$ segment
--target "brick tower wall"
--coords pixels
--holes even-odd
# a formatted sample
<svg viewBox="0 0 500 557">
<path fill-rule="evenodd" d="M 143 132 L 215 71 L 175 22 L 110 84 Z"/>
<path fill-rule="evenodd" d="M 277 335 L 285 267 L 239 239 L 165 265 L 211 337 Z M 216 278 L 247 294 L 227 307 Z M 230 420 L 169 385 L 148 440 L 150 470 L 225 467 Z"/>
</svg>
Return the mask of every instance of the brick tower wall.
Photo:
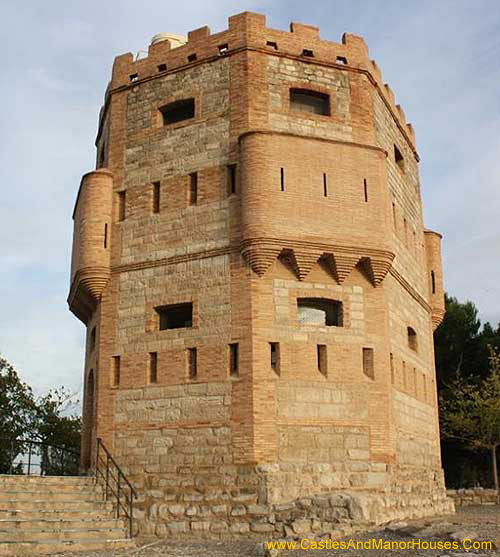
<svg viewBox="0 0 500 557">
<path fill-rule="evenodd" d="M 96 138 L 98 170 L 83 178 L 76 206 L 70 308 L 87 326 L 82 469 L 93 466 L 95 436 L 101 437 L 141 493 L 136 512 L 142 532 L 179 534 L 194 531 L 204 535 L 246 534 L 284 535 L 284 522 L 272 525 L 268 518 L 281 505 L 326 492 L 378 494 L 387 498 L 369 520 L 439 512 L 447 507 L 441 474 L 432 332 L 444 315 L 439 234 L 424 230 L 414 133 L 359 36 L 345 35 L 341 44 L 320 40 L 318 28 L 293 23 L 290 32 L 268 29 L 262 15 L 246 13 L 229 18 L 229 30 L 212 35 L 206 27 L 189 33 L 187 43 L 171 50 L 169 40 L 151 45 L 147 58 L 135 61 L 130 53 L 116 58 Z M 330 299 L 342 304 L 340 327 L 298 323 L 297 298 Z M 296 113 L 290 105 L 290 88 L 329 95 L 329 114 Z M 192 303 L 192 327 L 160 330 L 156 307 Z M 194 99 L 194 118 L 164 126 L 161 107 L 190 98 Z M 231 375 L 231 347 L 238 344 L 238 371 Z M 190 377 L 190 352 L 196 348 L 196 377 Z M 151 353 L 156 354 L 156 381 L 151 382 Z M 339 511 L 344 520 L 355 520 L 355 513 Z M 271 342 L 280 356 L 271 364 Z M 193 201 L 193 172 L 198 193 Z"/>
</svg>

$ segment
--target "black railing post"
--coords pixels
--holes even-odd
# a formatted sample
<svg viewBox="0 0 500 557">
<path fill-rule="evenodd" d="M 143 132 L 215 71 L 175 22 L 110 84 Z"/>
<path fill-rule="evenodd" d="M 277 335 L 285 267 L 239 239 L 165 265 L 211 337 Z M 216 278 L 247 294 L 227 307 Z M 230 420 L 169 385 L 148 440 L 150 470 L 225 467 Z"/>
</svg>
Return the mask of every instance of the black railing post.
<svg viewBox="0 0 500 557">
<path fill-rule="evenodd" d="M 97 438 L 96 456 L 95 465 L 95 475 L 96 483 L 98 480 L 98 474 L 99 458 L 100 438 Z"/>
<path fill-rule="evenodd" d="M 129 491 L 129 497 L 128 501 L 129 505 L 129 538 L 132 538 L 132 529 L 133 511 L 132 505 L 133 499 L 133 495 L 131 491 Z"/>
<path fill-rule="evenodd" d="M 31 456 L 32 444 L 30 440 L 29 445 L 28 463 L 28 476 L 30 475 L 31 463 Z"/>
<path fill-rule="evenodd" d="M 105 498 L 106 502 L 108 498 L 109 476 L 110 472 L 109 463 L 109 454 L 107 454 L 106 459 L 106 485 Z"/>
<path fill-rule="evenodd" d="M 117 495 L 117 503 L 116 514 L 116 518 L 119 518 L 120 502 L 120 489 L 121 485 L 120 482 L 121 478 L 121 474 L 119 473 L 118 472 L 118 476 Z"/>
</svg>

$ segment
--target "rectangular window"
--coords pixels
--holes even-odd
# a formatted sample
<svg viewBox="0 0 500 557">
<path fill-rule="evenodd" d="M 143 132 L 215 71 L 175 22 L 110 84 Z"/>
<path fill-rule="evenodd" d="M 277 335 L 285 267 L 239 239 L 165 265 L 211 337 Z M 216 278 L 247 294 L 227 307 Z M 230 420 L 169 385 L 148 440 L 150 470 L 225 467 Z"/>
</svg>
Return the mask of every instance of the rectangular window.
<svg viewBox="0 0 500 557">
<path fill-rule="evenodd" d="M 153 182 L 152 187 L 153 185 L 153 188 L 152 209 L 153 213 L 159 213 L 160 211 L 160 183 L 159 181 L 157 182 Z"/>
<path fill-rule="evenodd" d="M 129 75 L 129 81 L 132 82 L 138 81 L 139 78 L 137 73 L 134 73 Z"/>
<path fill-rule="evenodd" d="M 112 386 L 119 386 L 120 382 L 120 366 L 121 368 L 120 356 L 113 356 L 112 361 Z"/>
<path fill-rule="evenodd" d="M 434 270 L 431 270 L 431 288 L 432 294 L 435 294 L 436 292 L 436 283 L 435 274 Z"/>
<path fill-rule="evenodd" d="M 183 328 L 188 328 L 192 327 L 192 314 L 193 310 L 192 303 L 184 303 L 182 304 L 177 304 L 155 308 L 159 318 L 159 330 Z"/>
<path fill-rule="evenodd" d="M 119 222 L 124 221 L 126 217 L 126 191 L 121 191 L 119 192 L 118 193 L 118 218 Z"/>
<path fill-rule="evenodd" d="M 326 115 L 330 115 L 330 102 L 329 95 L 314 91 L 299 89 L 290 89 L 290 109 L 293 111 L 312 114 Z"/>
<path fill-rule="evenodd" d="M 227 166 L 228 186 L 228 193 L 229 195 L 237 193 L 236 192 L 236 186 L 237 188 L 236 179 L 236 164 L 231 164 Z"/>
<path fill-rule="evenodd" d="M 322 344 L 317 344 L 317 365 L 319 372 L 325 376 L 327 376 L 327 346 Z"/>
<path fill-rule="evenodd" d="M 314 57 L 314 54 L 312 50 L 308 49 L 303 49 L 302 54 L 303 57 Z"/>
<path fill-rule="evenodd" d="M 229 346 L 229 375 L 235 377 L 239 375 L 239 347 L 238 343 L 230 343 Z"/>
<path fill-rule="evenodd" d="M 173 102 L 168 104 L 160 109 L 163 120 L 163 125 L 168 125 L 193 118 L 195 115 L 195 103 L 194 98 L 190 98 Z"/>
<path fill-rule="evenodd" d="M 193 62 L 197 60 L 197 55 L 198 54 L 194 53 L 192 54 L 187 57 L 188 61 L 189 62 Z"/>
<path fill-rule="evenodd" d="M 362 354 L 363 358 L 363 373 L 371 379 L 374 379 L 374 350 L 371 348 L 363 348 Z"/>
<path fill-rule="evenodd" d="M 219 53 L 220 55 L 224 55 L 228 53 L 229 48 L 227 43 L 223 44 L 218 46 Z"/>
<path fill-rule="evenodd" d="M 149 354 L 149 383 L 153 384 L 158 382 L 157 369 L 157 352 L 152 352 L 150 353 Z"/>
<path fill-rule="evenodd" d="M 402 172 L 404 172 L 405 168 L 404 163 L 404 159 L 400 151 L 396 145 L 394 145 L 394 158 L 397 166 L 399 167 Z"/>
<path fill-rule="evenodd" d="M 284 168 L 281 168 L 280 171 L 280 179 L 281 191 L 285 191 L 285 179 Z"/>
<path fill-rule="evenodd" d="M 275 50 L 278 50 L 278 46 L 276 42 L 272 41 L 267 41 L 266 44 L 266 46 Z"/>
<path fill-rule="evenodd" d="M 197 204 L 198 196 L 198 174 L 199 173 L 195 172 L 189 175 L 189 205 L 195 205 Z"/>
<path fill-rule="evenodd" d="M 157 66 L 158 72 L 163 72 L 167 70 L 167 66 L 164 62 L 163 64 L 160 64 Z"/>
<path fill-rule="evenodd" d="M 327 174 L 325 173 L 323 173 L 323 189 L 324 197 L 327 197 L 328 195 L 328 189 L 327 178 Z"/>
<path fill-rule="evenodd" d="M 104 249 L 107 249 L 107 243 L 108 229 L 108 225 L 106 222 L 104 225 L 104 232 L 103 245 Z"/>
<path fill-rule="evenodd" d="M 347 58 L 342 56 L 337 56 L 336 59 L 336 63 L 338 64 L 347 65 L 348 63 Z"/>
<path fill-rule="evenodd" d="M 368 197 L 367 180 L 365 179 L 363 180 L 364 190 L 364 201 L 367 202 L 368 202 Z"/>
<path fill-rule="evenodd" d="M 395 381 L 394 359 L 394 358 L 392 353 L 390 353 L 390 364 L 391 380 L 391 384 L 394 385 Z"/>
<path fill-rule="evenodd" d="M 280 375 L 280 343 L 270 342 L 270 359 L 271 369 L 278 375 Z"/>
<path fill-rule="evenodd" d="M 187 371 L 189 380 L 193 380 L 197 378 L 197 349 L 193 347 L 187 349 Z"/>
</svg>

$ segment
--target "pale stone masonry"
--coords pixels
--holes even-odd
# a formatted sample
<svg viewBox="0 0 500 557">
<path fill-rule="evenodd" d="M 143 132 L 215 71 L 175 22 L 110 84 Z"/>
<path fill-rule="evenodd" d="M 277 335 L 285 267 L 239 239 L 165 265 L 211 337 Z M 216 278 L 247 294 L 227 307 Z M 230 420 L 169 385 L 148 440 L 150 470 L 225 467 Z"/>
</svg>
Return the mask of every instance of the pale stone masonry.
<svg viewBox="0 0 500 557">
<path fill-rule="evenodd" d="M 329 531 L 355 523 L 430 514 L 450 510 L 441 469 L 432 332 L 444 315 L 439 233 L 424 229 L 414 133 L 360 36 L 344 35 L 340 44 L 321 39 L 316 27 L 293 23 L 290 32 L 267 29 L 263 15 L 246 12 L 229 18 L 229 29 L 212 35 L 207 27 L 190 32 L 185 41 L 163 35 L 151 43 L 147 57 L 135 61 L 131 53 L 116 57 L 101 113 L 97 141 L 97 169 L 83 177 L 75 209 L 70 308 L 87 326 L 82 470 L 92 468 L 96 436 L 101 437 L 141 494 L 136 510 L 139 528 L 144 533 L 216 536 L 246 534 L 281 536 L 311 529 Z"/>
</svg>

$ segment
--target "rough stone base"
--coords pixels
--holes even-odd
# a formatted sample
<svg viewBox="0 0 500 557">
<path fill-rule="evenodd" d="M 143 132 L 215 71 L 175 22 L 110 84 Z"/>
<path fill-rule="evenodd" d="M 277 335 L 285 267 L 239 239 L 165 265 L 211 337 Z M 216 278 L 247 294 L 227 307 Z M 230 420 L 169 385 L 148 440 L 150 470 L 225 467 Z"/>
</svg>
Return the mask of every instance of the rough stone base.
<svg viewBox="0 0 500 557">
<path fill-rule="evenodd" d="M 287 501 L 270 501 L 266 482 L 275 487 L 277 480 L 277 473 L 270 479 L 267 466 L 245 469 L 244 487 L 228 484 L 226 488 L 187 490 L 182 493 L 178 490 L 151 490 L 148 497 L 142 499 L 143 509 L 137 508 L 135 512 L 137 528 L 140 534 L 146 536 L 215 538 L 219 539 L 240 537 L 262 539 L 300 537 L 304 535 L 327 536 L 340 536 L 396 520 L 425 517 L 453 513 L 455 508 L 452 499 L 447 498 L 440 471 L 420 470 L 419 474 L 409 470 L 394 470 L 386 476 L 385 487 L 378 490 L 364 490 L 360 489 L 324 491 L 315 495 L 310 494 Z M 151 505 L 151 496 L 156 497 Z"/>
<path fill-rule="evenodd" d="M 496 505 L 500 500 L 499 495 L 495 489 L 485 489 L 481 487 L 466 489 L 460 489 L 456 490 L 452 489 L 447 490 L 447 496 L 452 499 L 456 507 L 474 505 Z"/>
</svg>

